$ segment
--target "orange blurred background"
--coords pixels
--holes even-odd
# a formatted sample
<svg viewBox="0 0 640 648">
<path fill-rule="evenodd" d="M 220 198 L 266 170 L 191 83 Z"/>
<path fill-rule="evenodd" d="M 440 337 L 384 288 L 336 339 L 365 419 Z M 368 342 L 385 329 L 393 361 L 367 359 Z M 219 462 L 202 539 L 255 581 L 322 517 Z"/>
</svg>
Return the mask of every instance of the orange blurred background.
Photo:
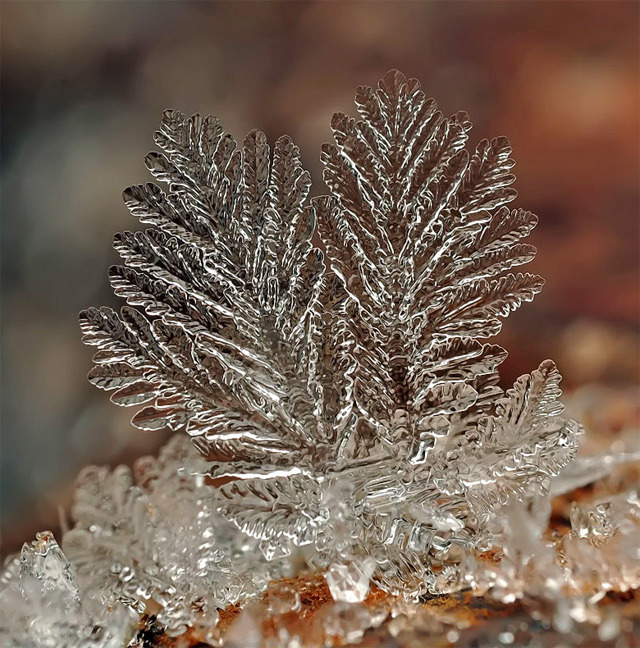
<svg viewBox="0 0 640 648">
<path fill-rule="evenodd" d="M 74 474 L 86 463 L 114 464 L 154 450 L 167 436 L 140 432 L 129 426 L 130 411 L 119 409 L 85 381 L 92 351 L 81 344 L 76 313 L 87 305 L 118 304 L 107 286 L 106 267 L 118 260 L 110 245 L 113 233 L 136 226 L 120 200 L 123 187 L 149 180 L 142 161 L 163 108 L 217 114 L 238 140 L 256 126 L 273 138 L 286 132 L 301 146 L 303 157 L 321 194 L 320 145 L 330 138 L 329 122 L 333 110 L 351 112 L 355 85 L 374 84 L 392 66 L 418 78 L 446 113 L 467 109 L 475 125 L 471 141 L 506 134 L 513 144 L 519 196 L 516 204 L 538 213 L 541 222 L 532 238 L 540 253 L 530 269 L 548 279 L 544 293 L 509 319 L 499 341 L 511 352 L 502 373 L 506 385 L 548 356 L 557 360 L 568 388 L 594 382 L 622 387 L 639 381 L 639 96 L 640 3 L 616 1 L 476 2 L 98 2 L 5 0 L 2 7 L 2 442 L 1 460 L 3 552 L 13 551 L 39 528 L 56 528 L 58 504 L 68 506 Z"/>
</svg>

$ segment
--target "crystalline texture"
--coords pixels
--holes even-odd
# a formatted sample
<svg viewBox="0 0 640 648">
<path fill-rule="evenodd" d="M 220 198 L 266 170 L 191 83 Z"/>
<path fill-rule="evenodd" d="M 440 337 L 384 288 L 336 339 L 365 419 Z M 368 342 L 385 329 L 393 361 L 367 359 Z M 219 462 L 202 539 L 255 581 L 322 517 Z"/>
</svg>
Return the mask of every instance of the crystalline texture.
<svg viewBox="0 0 640 648">
<path fill-rule="evenodd" d="M 119 314 L 109 309 L 90 309 L 80 316 L 86 342 L 99 347 L 91 381 L 114 392 L 111 400 L 122 405 L 145 405 L 132 419 L 140 427 L 185 429 L 210 463 L 209 476 L 216 481 L 217 510 L 259 544 L 267 559 L 288 555 L 296 545 L 316 547 L 315 565 L 370 555 L 380 566 L 373 578 L 386 588 L 416 593 L 433 585 L 430 564 L 445 557 L 452 545 L 472 545 L 482 539 L 484 520 L 504 497 L 532 497 L 547 490 L 550 478 L 573 458 L 579 433 L 578 425 L 560 418 L 558 372 L 549 360 L 503 395 L 497 384 L 497 367 L 507 354 L 500 347 L 478 341 L 500 331 L 500 319 L 541 290 L 541 278 L 508 270 L 532 259 L 535 248 L 521 241 L 537 223 L 531 212 L 505 207 L 513 199 L 510 148 L 505 137 L 481 142 L 471 155 L 464 148 L 470 124 L 464 112 L 446 119 L 413 81 L 391 71 L 375 89 L 360 87 L 356 99 L 360 121 L 338 113 L 331 122 L 336 144 L 324 146 L 325 180 L 333 195 L 306 202 L 310 181 L 292 141 L 282 137 L 271 152 L 263 133 L 252 131 L 239 152 L 216 118 L 166 113 L 155 139 L 162 152 L 148 155 L 147 167 L 169 190 L 150 184 L 125 191 L 126 205 L 149 229 L 115 237 L 124 264 L 109 271 L 114 290 L 130 304 Z M 320 251 L 310 242 L 315 226 L 323 243 Z M 342 493 L 339 506 L 326 506 L 333 492 Z"/>
<path fill-rule="evenodd" d="M 172 635 L 182 634 L 187 628 L 215 627 L 219 607 L 259 591 L 272 579 L 287 574 L 287 567 L 277 560 L 267 563 L 258 550 L 256 540 L 239 535 L 234 526 L 218 517 L 209 487 L 203 487 L 199 476 L 182 473 L 181 468 L 188 465 L 192 471 L 198 466 L 198 454 L 185 437 L 175 437 L 163 450 L 158 460 L 149 457 L 138 459 L 133 472 L 121 465 L 112 472 L 101 468 L 88 468 L 80 476 L 72 511 L 76 524 L 64 537 L 65 552 L 73 562 L 85 595 L 114 604 L 126 605 L 139 612 L 144 612 L 150 600 L 161 607 L 155 615 L 159 623 Z"/>
<path fill-rule="evenodd" d="M 351 603 L 362 602 L 369 591 L 369 582 L 375 568 L 375 562 L 370 557 L 365 560 L 351 563 L 346 565 L 340 564 L 334 564 L 330 565 L 326 573 L 325 577 L 334 600 Z"/>
<path fill-rule="evenodd" d="M 25 593 L 30 589 L 28 582 L 32 579 L 39 582 L 41 586 L 37 588 L 39 593 L 56 592 L 67 611 L 77 607 L 80 597 L 80 592 L 71 571 L 71 566 L 65 558 L 52 535 L 48 532 L 38 533 L 36 541 L 30 545 L 24 544 L 20 557 L 20 572 L 21 590 Z"/>
<path fill-rule="evenodd" d="M 536 250 L 524 241 L 537 222 L 529 211 L 507 207 L 514 198 L 511 152 L 507 139 L 483 140 L 471 154 L 465 147 L 470 124 L 465 112 L 444 118 L 416 81 L 390 71 L 375 88 L 357 89 L 357 119 L 338 113 L 332 120 L 334 143 L 323 147 L 324 178 L 331 194 L 308 200 L 310 179 L 290 138 L 282 136 L 271 150 L 263 133 L 251 131 L 240 149 L 215 118 L 166 111 L 146 165 L 160 183 L 127 188 L 124 203 L 147 229 L 117 235 L 114 243 L 124 262 L 108 272 L 115 292 L 128 303 L 121 311 L 91 307 L 79 317 L 85 342 L 97 348 L 89 378 L 119 405 L 137 407 L 132 423 L 145 431 L 167 427 L 179 432 L 156 458 L 142 458 L 131 468 L 88 468 L 79 477 L 72 514 L 74 525 L 63 537 L 64 556 L 50 535 L 43 535 L 8 567 L 0 582 L 1 626 L 15 646 L 146 646 L 159 627 L 167 641 L 188 631 L 189 640 L 217 646 L 222 610 L 239 601 L 251 600 L 230 626 L 228 642 L 261 641 L 266 613 L 284 618 L 306 606 L 296 589 L 284 589 L 261 609 L 256 597 L 274 580 L 317 569 L 335 602 L 326 611 L 325 632 L 346 642 L 381 624 L 389 610 L 365 607 L 371 584 L 395 596 L 399 612 L 424 595 L 468 590 L 507 604 L 526 597 L 553 603 L 558 633 L 597 616 L 592 603 L 606 590 L 638 587 L 638 498 L 634 491 L 574 506 L 567 535 L 546 537 L 551 497 L 603 476 L 636 455 L 587 457 L 572 464 L 582 430 L 577 423 L 562 417 L 558 370 L 548 359 L 505 392 L 497 385 L 506 350 L 485 341 L 500 332 L 501 320 L 541 290 L 542 278 L 513 270 L 532 259 Z M 614 617 L 600 634 L 613 636 L 621 624 Z M 441 621 L 424 614 L 421 623 L 444 630 Z M 283 631 L 293 647 L 305 638 Z M 514 637 L 508 626 L 500 636 Z"/>
<path fill-rule="evenodd" d="M 80 590 L 70 564 L 49 532 L 41 532 L 33 543 L 24 545 L 19 558 L 15 558 L 3 575 L 0 585 L 0 637 L 5 648 L 115 648 L 124 644 L 131 621 L 122 609 L 111 613 L 103 609 L 101 614 L 92 619 L 82 607 Z"/>
</svg>

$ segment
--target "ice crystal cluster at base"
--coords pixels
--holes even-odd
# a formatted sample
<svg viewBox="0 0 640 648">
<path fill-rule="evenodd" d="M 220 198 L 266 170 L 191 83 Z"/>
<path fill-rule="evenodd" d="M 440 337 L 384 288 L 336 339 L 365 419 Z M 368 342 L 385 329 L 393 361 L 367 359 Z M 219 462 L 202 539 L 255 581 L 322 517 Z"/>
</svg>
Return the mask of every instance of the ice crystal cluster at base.
<svg viewBox="0 0 640 648">
<path fill-rule="evenodd" d="M 222 641 L 220 613 L 238 601 L 257 601 L 274 581 L 306 573 L 323 573 L 336 606 L 323 627 L 334 641 L 356 641 L 368 627 L 379 625 L 392 611 L 367 607 L 371 584 L 397 602 L 394 614 L 418 609 L 423 597 L 470 591 L 508 603 L 531 596 L 560 606 L 579 601 L 585 611 L 606 590 L 638 588 L 638 556 L 634 546 L 639 521 L 637 492 L 620 493 L 590 509 L 577 505 L 570 516 L 574 529 L 563 538 L 545 539 L 551 497 L 587 483 L 590 469 L 606 477 L 617 460 L 598 457 L 573 464 L 583 430 L 561 414 L 559 372 L 550 360 L 503 392 L 497 369 L 507 352 L 483 340 L 499 333 L 502 319 L 542 289 L 540 277 L 509 271 L 533 258 L 535 249 L 522 241 L 537 223 L 531 212 L 506 207 L 515 197 L 508 140 L 483 140 L 471 155 L 464 149 L 470 125 L 465 112 L 446 119 L 414 80 L 392 71 L 374 88 L 360 87 L 356 98 L 359 120 L 338 113 L 332 120 L 335 143 L 323 147 L 324 178 L 331 194 L 307 201 L 311 181 L 290 138 L 280 137 L 271 152 L 263 133 L 252 131 L 239 149 L 217 120 L 167 111 L 154 140 L 162 152 L 147 155 L 147 167 L 168 189 L 150 183 L 125 190 L 125 203 L 148 229 L 116 235 L 115 246 L 125 263 L 109 270 L 114 291 L 128 302 L 121 312 L 95 307 L 80 314 L 85 343 L 98 347 L 89 379 L 120 405 L 142 406 L 131 422 L 143 429 L 170 428 L 180 432 L 156 458 L 139 459 L 133 470 L 89 468 L 80 477 L 72 514 L 75 524 L 63 537 L 64 557 L 50 535 L 42 534 L 3 575 L 1 628 L 13 646 L 147 646 L 151 640 L 140 629 L 144 619 L 166 637 L 194 637 L 213 646 Z M 583 562 L 601 558 L 602 546 L 616 547 L 616 559 L 602 563 L 599 590 Z M 574 608 L 555 629 L 570 632 L 567 620 L 586 621 Z M 282 632 L 274 641 L 293 646 L 303 639 Z M 487 564 L 485 552 L 500 556 Z"/>
<path fill-rule="evenodd" d="M 253 542 L 233 526 L 213 517 L 211 488 L 196 476 L 184 477 L 201 463 L 198 455 L 185 437 L 177 436 L 161 452 L 160 459 L 142 458 L 134 469 L 138 486 L 131 486 L 131 473 L 122 467 L 112 471 L 91 469 L 81 476 L 74 509 L 77 525 L 64 535 L 62 552 L 49 533 L 42 533 L 36 542 L 28 543 L 3 574 L 0 596 L 0 645 L 4 648 L 149 648 L 141 619 L 153 613 L 166 645 L 179 647 L 195 645 L 178 641 L 186 630 L 205 646 L 244 646 L 249 638 L 264 646 L 317 646 L 358 641 L 365 632 L 379 626 L 402 646 L 401 637 L 408 636 L 414 640 L 474 632 L 468 643 L 459 642 L 459 646 L 494 647 L 511 634 L 523 640 L 504 641 L 504 645 L 555 645 L 551 638 L 587 647 L 607 639 L 617 646 L 633 645 L 617 641 L 627 620 L 617 605 L 599 606 L 607 591 L 622 594 L 640 589 L 640 490 L 637 486 L 608 496 L 602 493 L 618 488 L 625 482 L 617 475 L 594 499 L 570 506 L 571 527 L 565 534 L 548 533 L 550 501 L 543 497 L 526 504 L 514 499 L 491 519 L 496 555 L 492 560 L 476 552 L 466 552 L 455 570 L 443 570 L 442 590 L 472 594 L 490 610 L 496 605 L 520 602 L 525 606 L 515 621 L 495 619 L 484 635 L 453 612 L 394 597 L 377 606 L 363 603 L 368 592 L 372 563 L 331 565 L 324 575 L 335 603 L 324 611 L 314 635 L 308 620 L 296 628 L 282 627 L 276 635 L 263 634 L 262 623 L 301 613 L 300 589 L 286 583 L 264 603 L 260 603 L 262 593 L 300 569 L 305 556 L 297 556 L 295 560 L 266 561 Z M 218 626 L 221 611 L 239 600 L 246 609 L 224 633 Z M 603 455 L 581 461 L 591 475 L 595 464 L 612 473 L 617 467 L 613 456 Z M 578 477 L 575 472 L 557 477 L 557 491 Z M 533 641 L 546 622 L 549 643 Z M 627 461 L 640 459 L 639 453 L 623 457 Z M 640 630 L 637 616 L 633 632 Z"/>
</svg>

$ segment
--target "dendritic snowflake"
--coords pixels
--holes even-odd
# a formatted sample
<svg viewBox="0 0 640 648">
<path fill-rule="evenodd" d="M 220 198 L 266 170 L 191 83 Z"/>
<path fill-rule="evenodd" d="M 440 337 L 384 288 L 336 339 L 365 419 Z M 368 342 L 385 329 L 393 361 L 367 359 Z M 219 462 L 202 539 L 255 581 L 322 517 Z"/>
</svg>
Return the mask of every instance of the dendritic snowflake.
<svg viewBox="0 0 640 648">
<path fill-rule="evenodd" d="M 323 148 L 324 179 L 331 194 L 309 200 L 311 181 L 290 138 L 282 136 L 271 150 L 263 132 L 250 132 L 240 149 L 216 119 L 166 111 L 146 165 L 160 183 L 127 188 L 124 203 L 148 229 L 116 235 L 115 246 L 125 262 L 109 272 L 114 291 L 128 303 L 120 312 L 92 307 L 80 315 L 85 342 L 97 348 L 89 380 L 112 393 L 115 404 L 137 407 L 132 423 L 145 431 L 167 427 L 178 432 L 156 458 L 143 457 L 131 468 L 88 468 L 79 476 L 70 527 L 63 535 L 62 550 L 47 531 L 9 562 L 0 579 L 0 630 L 9 648 L 146 648 L 162 632 L 161 644 L 222 645 L 222 612 L 243 601 L 262 619 L 258 597 L 283 582 L 269 615 L 301 610 L 300 594 L 286 579 L 324 578 L 336 605 L 325 618 L 324 635 L 348 644 L 388 617 L 389 609 L 364 606 L 371 580 L 396 601 L 396 621 L 408 610 L 428 628 L 435 622 L 429 611 L 410 603 L 430 594 L 467 591 L 505 603 L 532 598 L 553 609 L 552 621 L 561 635 L 586 618 L 606 590 L 640 588 L 638 489 L 604 493 L 593 503 L 573 503 L 567 535 L 546 536 L 552 497 L 608 476 L 615 466 L 640 458 L 637 450 L 574 459 L 582 431 L 577 422 L 562 417 L 558 370 L 549 359 L 503 392 L 497 370 L 507 351 L 485 341 L 499 333 L 502 319 L 541 290 L 542 278 L 513 270 L 532 259 L 536 250 L 524 240 L 537 222 L 531 212 L 506 206 L 516 198 L 508 140 L 482 141 L 471 155 L 465 148 L 470 122 L 463 112 L 446 119 L 415 81 L 393 71 L 374 88 L 360 87 L 356 97 L 358 120 L 338 113 L 332 121 L 335 142 Z M 302 646 L 308 637 L 278 633 L 275 645 Z M 227 645 L 255 645 L 243 633 Z M 475 638 L 468 645 L 498 645 L 489 633 L 486 644 Z M 321 634 L 308 645 L 329 645 Z M 593 628 L 579 636 L 591 641 Z M 488 563 L 483 552 L 496 549 Z"/>
<path fill-rule="evenodd" d="M 464 149 L 471 123 L 463 112 L 446 119 L 415 81 L 394 71 L 386 75 L 377 88 L 359 87 L 356 100 L 359 120 L 337 113 L 332 120 L 335 143 L 323 148 L 324 179 L 332 194 L 307 201 L 311 179 L 301 165 L 298 148 L 286 136 L 279 139 L 271 152 L 264 133 L 250 132 L 240 151 L 216 118 L 166 112 L 154 140 L 162 152 L 147 155 L 147 167 L 167 189 L 151 184 L 125 190 L 125 204 L 149 229 L 119 234 L 114 242 L 125 263 L 109 270 L 114 291 L 130 304 L 120 312 L 91 308 L 80 315 L 85 342 L 98 347 L 91 382 L 113 391 L 112 400 L 121 405 L 144 405 L 132 419 L 138 428 L 186 430 L 208 462 L 218 511 L 259 544 L 267 560 L 290 554 L 293 546 L 313 545 L 312 565 L 375 559 L 374 579 L 386 589 L 415 595 L 436 586 L 431 566 L 446 560 L 453 546 L 482 547 L 491 543 L 484 530 L 493 510 L 511 497 L 529 498 L 548 489 L 551 478 L 574 457 L 580 430 L 576 423 L 561 418 L 559 373 L 549 360 L 504 394 L 498 386 L 497 367 L 507 354 L 500 346 L 480 342 L 499 333 L 500 319 L 536 295 L 544 281 L 535 275 L 509 272 L 532 259 L 536 250 L 523 241 L 537 222 L 530 212 L 505 206 L 515 198 L 510 143 L 504 138 L 481 142 L 472 155 Z"/>
</svg>

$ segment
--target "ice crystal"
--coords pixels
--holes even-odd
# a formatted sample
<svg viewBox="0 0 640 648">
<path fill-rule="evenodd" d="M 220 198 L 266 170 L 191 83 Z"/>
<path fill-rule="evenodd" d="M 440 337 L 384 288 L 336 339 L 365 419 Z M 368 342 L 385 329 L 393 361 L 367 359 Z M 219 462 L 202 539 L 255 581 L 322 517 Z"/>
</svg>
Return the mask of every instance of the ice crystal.
<svg viewBox="0 0 640 648">
<path fill-rule="evenodd" d="M 133 620 L 123 607 L 113 610 L 100 606 L 91 607 L 89 598 L 81 600 L 81 592 L 72 567 L 49 532 L 39 533 L 34 543 L 24 545 L 20 555 L 13 559 L 7 567 L 0 580 L 0 643 L 5 648 L 121 648 L 128 639 Z"/>
<path fill-rule="evenodd" d="M 507 271 L 532 259 L 535 248 L 521 241 L 537 223 L 531 212 L 505 206 L 514 198 L 511 150 L 505 137 L 481 142 L 472 155 L 464 149 L 470 124 L 464 112 L 445 119 L 415 81 L 391 71 L 375 89 L 360 87 L 356 99 L 360 121 L 337 113 L 332 122 L 336 144 L 323 147 L 324 178 L 332 194 L 306 202 L 311 181 L 290 138 L 278 139 L 271 154 L 264 134 L 252 131 L 239 152 L 216 118 L 166 112 L 155 140 L 162 152 L 149 154 L 146 166 L 169 190 L 151 184 L 126 190 L 125 204 L 149 229 L 117 235 L 115 245 L 125 262 L 109 271 L 113 287 L 129 304 L 119 314 L 107 308 L 86 310 L 80 317 L 86 343 L 99 347 L 90 381 L 113 391 L 112 400 L 120 405 L 146 405 L 132 419 L 137 427 L 185 429 L 210 463 L 209 476 L 216 480 L 216 509 L 259 543 L 266 558 L 288 555 L 294 546 L 313 545 L 316 565 L 373 558 L 378 566 L 373 579 L 388 589 L 417 594 L 433 585 L 431 564 L 444 558 L 452 545 L 472 546 L 485 541 L 485 522 L 496 505 L 508 497 L 529 498 L 547 490 L 550 479 L 574 456 L 579 426 L 560 417 L 559 374 L 550 360 L 502 394 L 496 369 L 507 353 L 499 346 L 479 341 L 499 332 L 501 319 L 541 290 L 540 277 Z M 311 241 L 316 226 L 323 250 Z"/>
<path fill-rule="evenodd" d="M 251 132 L 239 150 L 216 118 L 166 111 L 146 165 L 159 182 L 125 190 L 125 205 L 148 229 L 116 235 L 115 246 L 125 263 L 109 270 L 114 291 L 128 303 L 120 312 L 94 307 L 80 314 L 85 343 L 98 347 L 89 379 L 120 405 L 139 407 L 132 424 L 147 431 L 166 427 L 179 432 L 157 458 L 141 458 L 133 468 L 87 468 L 79 478 L 72 514 L 74 525 L 63 537 L 64 558 L 51 536 L 41 536 L 2 576 L 0 630 L 8 630 L 16 646 L 49 646 L 43 638 L 50 631 L 71 647 L 91 636 L 97 646 L 145 646 L 156 625 L 170 637 L 189 631 L 194 640 L 215 644 L 220 610 L 240 600 L 253 600 L 231 625 L 226 642 L 261 642 L 260 619 L 301 609 L 300 592 L 284 587 L 261 607 L 255 598 L 275 580 L 317 569 L 336 603 L 326 613 L 325 634 L 350 642 L 385 619 L 389 610 L 363 606 L 373 584 L 407 604 L 425 595 L 466 590 L 507 603 L 529 596 L 575 607 L 558 618 L 581 618 L 595 577 L 585 572 L 609 547 L 617 547 L 617 558 L 597 573 L 600 590 L 637 587 L 638 496 L 635 490 L 572 508 L 572 531 L 562 540 L 545 539 L 551 497 L 605 476 L 634 453 L 575 459 L 581 426 L 562 417 L 558 369 L 548 360 L 503 392 L 497 370 L 507 351 L 485 340 L 498 334 L 502 319 L 542 289 L 541 277 L 511 271 L 534 258 L 535 249 L 523 241 L 537 223 L 531 212 L 506 206 L 514 199 L 511 150 L 507 139 L 482 140 L 472 154 L 465 149 L 470 123 L 463 112 L 446 119 L 415 81 L 390 71 L 375 88 L 357 89 L 358 120 L 339 113 L 332 120 L 335 143 L 323 147 L 324 178 L 331 194 L 308 200 L 311 181 L 290 138 L 282 136 L 271 150 L 263 133 Z M 299 646 L 303 638 L 282 629 L 281 644 Z M 489 548 L 499 553 L 491 566 L 478 557 Z"/>
<path fill-rule="evenodd" d="M 353 562 L 348 565 L 339 564 L 330 566 L 326 573 L 326 579 L 334 601 L 341 601 L 353 603 L 364 601 L 369 590 L 370 579 L 375 569 L 375 563 L 372 558 L 368 558 L 363 561 Z"/>
<path fill-rule="evenodd" d="M 71 511 L 76 524 L 64 537 L 63 548 L 75 567 L 85 595 L 100 599 L 113 605 L 123 604 L 139 612 L 145 611 L 146 603 L 151 600 L 161 607 L 155 617 L 169 633 L 179 635 L 189 628 L 216 626 L 217 608 L 260 591 L 272 579 L 280 577 L 289 571 L 280 561 L 265 561 L 252 538 L 240 538 L 233 525 L 220 520 L 209 488 L 203 487 L 201 476 L 183 474 L 182 467 L 188 464 L 192 468 L 198 465 L 198 454 L 185 438 L 175 437 L 162 451 L 159 458 L 143 457 L 136 462 L 133 472 L 123 465 L 110 472 L 107 468 L 87 468 L 79 477 L 75 503 Z"/>
</svg>

